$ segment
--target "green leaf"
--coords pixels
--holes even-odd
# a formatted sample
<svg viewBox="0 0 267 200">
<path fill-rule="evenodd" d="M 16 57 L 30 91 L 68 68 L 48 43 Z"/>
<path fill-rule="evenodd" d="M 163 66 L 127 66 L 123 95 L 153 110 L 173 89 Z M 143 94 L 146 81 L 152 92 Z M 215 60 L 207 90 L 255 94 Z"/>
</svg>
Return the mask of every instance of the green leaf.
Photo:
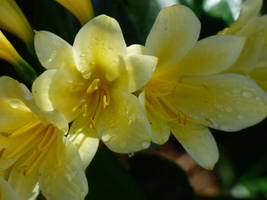
<svg viewBox="0 0 267 200">
<path fill-rule="evenodd" d="M 203 0 L 180 0 L 180 3 L 191 8 L 198 17 L 200 17 L 200 14 L 201 16 L 203 10 L 202 9 Z"/>
<path fill-rule="evenodd" d="M 175 200 L 179 199 L 186 200 L 194 200 L 195 196 L 194 192 L 188 181 L 187 174 L 186 176 L 185 172 L 174 163 L 169 160 L 163 158 L 159 156 L 151 155 L 143 155 L 139 154 L 130 158 L 131 173 L 139 185 L 142 186 L 144 192 L 149 200 Z"/>
<path fill-rule="evenodd" d="M 229 26 L 234 20 L 234 15 L 239 11 L 237 10 L 236 12 L 236 4 L 234 4 L 228 0 L 222 0 L 216 1 L 208 0 L 204 0 L 203 5 L 203 10 L 209 15 L 215 18 L 218 18 L 223 19 Z M 234 7 L 235 5 L 235 9 Z"/>
<path fill-rule="evenodd" d="M 145 200 L 144 194 L 139 189 L 133 179 L 123 167 L 114 154 L 110 151 L 103 145 L 98 151 L 95 157 L 92 162 L 87 169 L 87 178 L 89 185 L 89 193 L 86 200 L 105 200 L 109 199 L 120 200 Z"/>
</svg>

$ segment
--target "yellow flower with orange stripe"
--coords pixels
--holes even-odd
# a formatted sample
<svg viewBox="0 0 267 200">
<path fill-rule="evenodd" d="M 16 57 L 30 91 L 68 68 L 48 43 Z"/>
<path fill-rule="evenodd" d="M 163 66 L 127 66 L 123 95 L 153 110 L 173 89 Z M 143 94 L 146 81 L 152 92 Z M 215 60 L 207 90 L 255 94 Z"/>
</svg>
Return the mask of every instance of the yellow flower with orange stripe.
<svg viewBox="0 0 267 200">
<path fill-rule="evenodd" d="M 219 74 L 231 66 L 237 59 L 240 55 L 245 41 L 245 37 L 223 35 L 211 36 L 197 42 L 200 30 L 200 22 L 191 10 L 183 6 L 177 5 L 164 8 L 159 14 L 146 41 L 145 47 L 140 46 L 134 50 L 137 52 L 158 57 L 158 63 L 150 81 L 143 87 L 144 91 L 138 96 L 145 106 L 147 112 L 147 116 L 151 124 L 153 131 L 153 142 L 161 144 L 167 141 L 171 131 L 178 140 L 192 157 L 203 167 L 209 169 L 213 168 L 218 159 L 218 151 L 216 143 L 208 127 L 224 131 L 236 131 L 253 125 L 259 122 L 265 118 L 267 114 L 267 95 L 251 80 L 244 76 L 236 74 Z"/>
<path fill-rule="evenodd" d="M 64 117 L 56 111 L 46 112 L 41 111 L 36 105 L 30 92 L 24 85 L 8 77 L 0 77 L 0 149 L 1 153 L 0 158 L 0 170 L 3 177 L 14 191 L 20 200 L 27 200 L 38 195 L 40 189 L 46 198 L 57 200 L 70 199 L 83 200 L 88 191 L 87 181 L 85 176 L 83 164 L 77 148 L 65 136 L 68 130 L 68 124 Z M 94 152 L 98 149 L 96 145 L 91 147 Z"/>
</svg>

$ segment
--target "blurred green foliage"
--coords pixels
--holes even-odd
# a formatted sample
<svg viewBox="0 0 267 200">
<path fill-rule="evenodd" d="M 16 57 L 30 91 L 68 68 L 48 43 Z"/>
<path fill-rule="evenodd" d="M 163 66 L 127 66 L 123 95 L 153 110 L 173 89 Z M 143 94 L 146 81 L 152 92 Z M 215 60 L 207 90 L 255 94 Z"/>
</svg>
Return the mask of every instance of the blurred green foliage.
<svg viewBox="0 0 267 200">
<path fill-rule="evenodd" d="M 221 196 L 216 198 L 202 197 L 197 197 L 189 183 L 187 176 L 177 165 L 172 162 L 156 156 L 143 155 L 141 152 L 129 159 L 129 165 L 127 169 L 123 166 L 116 156 L 105 147 L 101 147 L 97 153 L 93 161 L 87 170 L 87 176 L 89 184 L 89 191 L 88 200 L 116 199 L 161 200 L 170 200 L 174 199 L 189 200 L 223 200 L 248 199 L 252 200 L 259 199 L 267 199 L 267 160 L 266 145 L 267 137 L 266 133 L 267 125 L 266 121 L 258 125 L 237 133 L 224 133 L 217 131 L 213 131 L 219 144 L 221 152 L 221 157 L 216 169 L 222 188 Z M 241 0 L 154 0 L 93 0 L 93 3 L 96 15 L 102 14 L 106 14 L 117 19 L 121 26 L 127 44 L 139 43 L 144 44 L 147 36 L 159 11 L 162 7 L 178 3 L 185 5 L 191 8 L 199 18 L 202 24 L 202 29 L 200 38 L 206 37 L 214 34 L 231 24 L 238 14 L 240 7 Z M 53 0 L 26 0 L 17 2 L 24 12 L 34 30 L 47 30 L 52 32 L 72 43 L 76 34 L 80 27 L 78 21 L 66 10 Z M 40 73 L 42 70 L 38 61 L 28 53 L 23 43 L 11 35 L 5 33 L 12 43 L 25 59 Z M 12 67 L 7 63 L 0 60 L 1 69 L 0 75 L 8 75 L 19 80 Z M 266 13 L 267 7 L 267 3 L 265 0 L 264 4 L 263 13 Z"/>
</svg>

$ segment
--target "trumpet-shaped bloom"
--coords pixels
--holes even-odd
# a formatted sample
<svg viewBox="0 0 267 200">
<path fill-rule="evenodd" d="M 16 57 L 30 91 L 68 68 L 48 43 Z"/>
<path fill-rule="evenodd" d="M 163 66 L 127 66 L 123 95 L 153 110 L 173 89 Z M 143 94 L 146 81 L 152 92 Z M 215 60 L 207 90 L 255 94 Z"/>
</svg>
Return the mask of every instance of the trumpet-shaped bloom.
<svg viewBox="0 0 267 200">
<path fill-rule="evenodd" d="M 94 13 L 91 0 L 55 0 L 67 9 L 72 13 L 73 13 L 73 15 L 77 17 L 82 25 L 86 23 L 91 19 L 94 17 Z"/>
<path fill-rule="evenodd" d="M 69 121 L 74 121 L 71 128 L 70 133 L 71 139 L 78 137 L 84 138 L 84 141 L 89 138 L 100 138 L 111 150 L 122 153 L 137 151 L 148 147 L 151 140 L 151 128 L 145 114 L 143 107 L 137 97 L 131 93 L 138 90 L 148 81 L 152 74 L 157 61 L 156 57 L 139 54 L 135 52 L 135 46 L 131 46 L 127 48 L 119 25 L 116 20 L 105 15 L 101 15 L 93 19 L 81 28 L 75 39 L 73 47 L 52 33 L 42 31 L 37 33 L 35 37 L 35 48 L 40 61 L 48 70 L 41 75 L 33 84 L 33 93 L 39 105 L 45 110 L 58 109 L 66 116 Z M 87 143 L 83 142 L 83 149 L 86 150 Z"/>
<path fill-rule="evenodd" d="M 1 0 L 0 3 L 0 28 L 1 28 L 15 35 L 23 41 L 29 46 L 31 45 L 33 37 L 33 33 L 30 25 L 21 10 L 16 3 L 15 0 Z"/>
<path fill-rule="evenodd" d="M 136 48 L 136 50 L 145 54 L 158 57 L 158 65 L 149 82 L 144 86 L 144 90 L 139 97 L 141 101 L 146 106 L 147 115 L 153 130 L 153 141 L 157 143 L 161 144 L 167 141 L 171 131 L 174 135 L 193 158 L 202 166 L 211 170 L 218 159 L 218 152 L 216 143 L 208 128 L 209 127 L 225 131 L 237 131 L 257 123 L 263 119 L 267 115 L 266 95 L 253 81 L 243 76 L 235 74 L 218 74 L 226 69 L 234 63 L 239 56 L 244 44 L 244 38 L 239 36 L 231 36 L 219 35 L 206 38 L 197 42 L 198 37 L 200 30 L 200 24 L 197 18 L 190 9 L 183 6 L 176 5 L 170 7 L 164 8 L 159 14 L 146 41 L 145 47 Z"/>
<path fill-rule="evenodd" d="M 226 71 L 231 72 L 237 73 L 244 74 L 255 80 L 260 87 L 267 91 L 267 61 L 266 57 L 267 49 L 267 16 L 258 16 L 262 5 L 262 0 L 246 0 L 243 5 L 241 11 L 240 15 L 236 22 L 229 27 L 224 30 L 219 34 L 232 35 L 238 35 L 246 37 L 246 42 L 243 50 L 240 56 L 236 62 Z"/>
<path fill-rule="evenodd" d="M 16 64 L 22 61 L 23 60 L 22 58 L 15 49 L 12 45 L 4 35 L 1 30 L 0 32 L 0 58 L 7 61 L 8 62 L 12 64 Z"/>
<path fill-rule="evenodd" d="M 32 84 L 33 80 L 36 78 L 36 74 L 32 67 L 21 57 L 12 45 L 7 39 L 1 31 L 0 32 L 0 59 L 2 59 L 8 62 L 13 65 L 18 75 L 26 82 L 30 84 Z"/>
<path fill-rule="evenodd" d="M 51 200 L 70 199 L 83 200 L 88 190 L 87 182 L 82 164 L 77 148 L 64 136 L 68 129 L 68 124 L 64 117 L 56 111 L 46 112 L 41 111 L 36 105 L 30 92 L 25 86 L 8 77 L 0 77 L 0 149 L 1 153 L 0 160 L 0 171 L 4 178 L 13 189 L 21 200 L 33 198 L 38 194 L 40 189 L 46 198 Z"/>
</svg>

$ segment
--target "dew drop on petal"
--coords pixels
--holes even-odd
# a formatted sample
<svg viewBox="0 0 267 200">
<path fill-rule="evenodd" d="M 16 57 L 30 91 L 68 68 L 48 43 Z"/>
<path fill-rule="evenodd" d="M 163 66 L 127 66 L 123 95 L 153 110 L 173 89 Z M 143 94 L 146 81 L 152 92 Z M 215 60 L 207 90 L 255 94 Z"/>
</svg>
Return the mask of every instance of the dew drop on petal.
<svg viewBox="0 0 267 200">
<path fill-rule="evenodd" d="M 143 142 L 142 144 L 143 148 L 148 148 L 150 145 L 150 143 L 148 142 Z"/>
<path fill-rule="evenodd" d="M 251 93 L 250 92 L 246 92 L 246 91 L 242 93 L 243 96 L 248 98 L 251 97 Z"/>
<path fill-rule="evenodd" d="M 239 118 L 237 119 L 243 119 L 243 116 L 241 115 L 236 116 Z"/>
<path fill-rule="evenodd" d="M 111 136 L 112 135 L 107 134 L 105 136 L 104 134 L 101 138 L 102 141 L 104 142 L 108 142 L 110 140 Z"/>
<path fill-rule="evenodd" d="M 227 107 L 226 110 L 227 112 L 231 112 L 232 111 L 232 107 Z"/>
</svg>

